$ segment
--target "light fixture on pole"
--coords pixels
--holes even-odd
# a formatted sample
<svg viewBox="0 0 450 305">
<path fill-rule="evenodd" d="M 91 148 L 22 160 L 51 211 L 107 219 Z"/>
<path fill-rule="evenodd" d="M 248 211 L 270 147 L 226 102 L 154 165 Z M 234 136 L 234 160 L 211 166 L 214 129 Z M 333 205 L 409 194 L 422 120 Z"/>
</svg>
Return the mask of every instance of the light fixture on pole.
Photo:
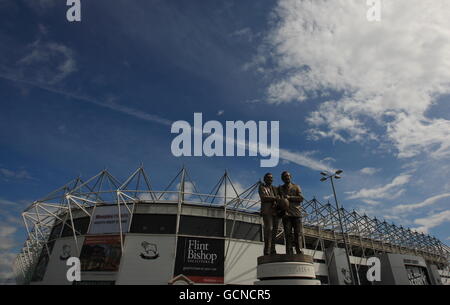
<svg viewBox="0 0 450 305">
<path fill-rule="evenodd" d="M 346 255 L 352 282 L 353 286 L 356 283 L 355 278 L 353 273 L 353 269 L 351 264 L 349 252 L 348 245 L 346 238 L 342 221 L 341 213 L 341 209 L 339 206 L 338 202 L 334 185 L 333 178 L 336 179 L 342 179 L 339 175 L 343 173 L 343 170 L 338 170 L 333 174 L 329 174 L 328 172 L 324 171 L 320 173 L 323 177 L 319 180 L 322 182 L 326 181 L 326 180 L 330 179 L 333 191 L 333 193 L 336 205 L 336 210 L 337 210 L 340 227 L 341 232 L 343 237 Z"/>
</svg>

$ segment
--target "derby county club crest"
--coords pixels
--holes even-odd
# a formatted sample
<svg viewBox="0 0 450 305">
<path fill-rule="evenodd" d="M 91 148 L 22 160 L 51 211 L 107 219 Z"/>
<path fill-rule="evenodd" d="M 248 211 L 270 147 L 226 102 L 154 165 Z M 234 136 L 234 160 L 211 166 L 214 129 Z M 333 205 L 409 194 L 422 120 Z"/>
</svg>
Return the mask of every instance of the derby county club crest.
<svg viewBox="0 0 450 305">
<path fill-rule="evenodd" d="M 71 249 L 70 245 L 64 244 L 62 248 L 62 252 L 60 256 L 60 260 L 64 261 L 68 259 L 70 256 L 71 258 Z"/>
<path fill-rule="evenodd" d="M 156 244 L 148 243 L 150 242 L 143 241 L 141 244 L 141 245 L 144 250 L 145 251 L 141 252 L 140 257 L 144 259 L 155 259 L 159 257 L 159 253 L 158 253 Z"/>
</svg>

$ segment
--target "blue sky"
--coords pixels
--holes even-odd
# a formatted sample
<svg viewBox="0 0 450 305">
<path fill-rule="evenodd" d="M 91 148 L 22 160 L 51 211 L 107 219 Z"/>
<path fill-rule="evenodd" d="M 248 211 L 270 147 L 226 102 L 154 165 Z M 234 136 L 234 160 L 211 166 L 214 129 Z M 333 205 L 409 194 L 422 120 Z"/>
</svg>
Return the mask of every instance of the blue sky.
<svg viewBox="0 0 450 305">
<path fill-rule="evenodd" d="M 208 192 L 226 169 L 240 187 L 250 186 L 268 171 L 275 173 L 276 183 L 280 183 L 279 173 L 288 169 L 308 197 L 326 201 L 331 194 L 330 186 L 319 182 L 321 168 L 342 168 L 345 173 L 337 185 L 340 202 L 346 207 L 433 235 L 448 244 L 450 236 L 449 183 L 450 169 L 450 40 L 448 14 L 450 7 L 446 0 L 383 1 L 382 20 L 375 23 L 367 21 L 365 1 L 313 1 L 291 0 L 269 1 L 236 1 L 106 0 L 82 1 L 82 22 L 67 22 L 65 1 L 48 0 L 30 1 L 0 0 L 0 243 L 1 247 L 0 278 L 10 276 L 9 262 L 26 238 L 19 214 L 30 203 L 79 175 L 87 179 L 106 167 L 117 178 L 126 178 L 142 163 L 151 177 L 155 189 L 162 189 L 185 164 L 200 190 Z M 259 157 L 173 157 L 170 148 L 172 138 L 170 123 L 179 120 L 193 121 L 193 112 L 202 112 L 204 120 L 280 121 L 280 147 L 284 153 L 277 168 L 259 168 Z"/>
</svg>

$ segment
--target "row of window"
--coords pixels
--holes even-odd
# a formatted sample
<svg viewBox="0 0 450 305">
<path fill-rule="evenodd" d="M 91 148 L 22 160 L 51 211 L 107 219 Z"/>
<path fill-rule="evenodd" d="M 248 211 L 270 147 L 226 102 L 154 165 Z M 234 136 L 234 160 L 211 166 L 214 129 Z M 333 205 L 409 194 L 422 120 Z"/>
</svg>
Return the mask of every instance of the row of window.
<svg viewBox="0 0 450 305">
<path fill-rule="evenodd" d="M 160 214 L 134 214 L 131 223 L 130 233 L 161 234 L 176 234 L 176 215 Z M 183 215 L 180 218 L 180 223 L 179 234 L 203 236 L 224 237 L 224 219 L 220 218 L 203 217 Z M 260 224 L 256 224 L 230 220 L 226 220 L 226 237 L 256 241 L 262 241 L 262 233 Z M 66 237 L 74 235 L 71 226 L 70 220 L 63 227 L 62 223 L 58 224 L 53 228 L 49 238 L 50 241 L 60 237 Z M 74 219 L 73 224 L 77 234 L 83 235 L 86 234 L 89 226 L 89 217 Z"/>
</svg>

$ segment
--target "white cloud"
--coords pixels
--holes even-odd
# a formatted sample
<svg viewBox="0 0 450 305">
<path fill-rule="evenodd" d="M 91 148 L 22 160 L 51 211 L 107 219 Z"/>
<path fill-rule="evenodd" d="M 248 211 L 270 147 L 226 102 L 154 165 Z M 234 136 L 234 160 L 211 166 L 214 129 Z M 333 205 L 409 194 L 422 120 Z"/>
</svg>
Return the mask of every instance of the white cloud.
<svg viewBox="0 0 450 305">
<path fill-rule="evenodd" d="M 141 193 L 137 195 L 137 198 L 140 200 L 145 201 L 149 201 L 149 202 L 154 200 L 154 196 L 150 193 Z M 158 193 L 157 195 L 159 195 Z"/>
<path fill-rule="evenodd" d="M 377 140 L 377 135 L 371 131 L 359 117 L 357 113 L 352 113 L 349 106 L 345 101 L 337 102 L 329 102 L 323 103 L 317 111 L 310 113 L 306 120 L 313 128 L 309 130 L 309 137 L 314 140 L 318 140 L 322 138 L 331 138 L 335 141 L 341 141 L 346 143 L 352 141 L 358 141 Z M 326 130 L 319 128 L 323 125 L 328 125 L 328 129 Z"/>
<path fill-rule="evenodd" d="M 15 246 L 16 242 L 14 241 L 13 234 L 17 231 L 17 227 L 9 225 L 10 224 L 0 223 L 0 250 L 2 251 L 9 250 Z"/>
<path fill-rule="evenodd" d="M 9 218 L 11 219 L 15 219 L 20 216 L 22 211 L 27 207 L 29 206 L 30 202 L 29 200 L 23 200 L 11 201 L 0 197 L 0 220 Z M 17 222 L 17 220 L 13 220 L 12 222 Z"/>
<path fill-rule="evenodd" d="M 405 204 L 399 205 L 394 207 L 394 210 L 400 212 L 406 212 L 414 210 L 420 208 L 429 206 L 434 204 L 445 198 L 446 198 L 450 197 L 450 193 L 446 193 L 434 196 L 433 196 L 419 203 L 411 204 Z"/>
<path fill-rule="evenodd" d="M 0 199 L 0 205 L 16 206 L 17 204 L 17 203 L 12 201 L 1 198 Z"/>
<path fill-rule="evenodd" d="M 9 169 L 5 168 L 0 168 L 0 177 L 1 177 L 8 180 L 9 179 L 17 179 L 21 180 L 23 179 L 28 180 L 32 180 L 33 179 L 29 173 L 25 170 L 24 169 L 14 170 Z"/>
<path fill-rule="evenodd" d="M 20 216 L 16 216 L 23 208 L 24 202 L 20 201 L 14 202 L 0 198 L 0 283 L 9 283 L 14 282 L 13 279 L 14 274 L 13 269 L 13 263 L 17 254 L 13 252 L 15 247 L 19 246 L 18 237 L 18 228 L 24 226 Z"/>
<path fill-rule="evenodd" d="M 12 76 L 0 74 L 0 78 L 2 78 L 21 83 L 27 84 L 53 93 L 60 94 L 64 96 L 97 105 L 98 106 L 106 108 L 143 120 L 167 126 L 172 126 L 172 121 L 159 116 L 120 104 L 111 99 L 104 101 L 99 100 L 85 95 L 81 95 L 55 88 L 47 85 L 16 78 Z M 333 171 L 332 167 L 324 161 L 334 160 L 325 158 L 323 161 L 317 160 L 309 156 L 311 152 L 300 153 L 302 152 L 295 152 L 283 149 L 279 150 L 281 160 L 282 159 L 317 171 L 326 170 Z M 224 137 L 223 140 L 228 141 L 235 140 L 230 138 Z M 257 147 L 257 143 L 253 143 L 252 147 Z"/>
<path fill-rule="evenodd" d="M 245 195 L 240 198 L 244 199 L 240 202 L 238 207 L 242 208 L 245 207 L 250 210 L 257 211 L 260 209 L 260 203 L 258 202 L 260 199 L 257 190 L 249 197 L 247 192 Z M 234 190 L 230 185 L 227 185 L 227 196 L 234 197 L 236 192 L 240 195 L 250 187 L 250 185 L 246 185 L 242 183 L 237 181 L 233 181 Z M 224 188 L 222 188 L 219 192 L 220 196 L 224 196 Z M 230 205 L 235 205 L 239 202 L 235 201 Z"/>
<path fill-rule="evenodd" d="M 237 30 L 229 35 L 232 37 L 235 37 L 241 39 L 243 39 L 248 42 L 252 42 L 254 38 L 255 35 L 254 35 L 252 30 L 250 28 L 246 27 L 247 28 L 244 28 Z"/>
<path fill-rule="evenodd" d="M 365 1 L 349 0 L 318 1 L 314 0 L 280 0 L 274 12 L 274 26 L 267 38 L 268 43 L 258 58 L 263 56 L 272 58 L 276 62 L 277 76 L 267 90 L 267 100 L 272 103 L 303 102 L 309 98 L 335 92 L 340 98 L 323 103 L 307 117 L 311 127 L 310 134 L 313 140 L 328 137 L 342 142 L 375 140 L 394 144 L 399 158 L 412 157 L 424 152 L 435 158 L 450 156 L 450 120 L 426 117 L 427 110 L 436 102 L 438 97 L 450 93 L 450 22 L 448 17 L 450 2 L 446 0 L 383 0 L 382 22 L 368 22 L 366 18 L 368 7 Z M 261 66 L 269 60 L 258 59 Z M 385 135 L 380 137 L 380 128 Z"/>
<path fill-rule="evenodd" d="M 381 204 L 379 203 L 381 202 L 370 199 L 362 199 L 363 202 L 369 205 L 375 206 Z"/>
<path fill-rule="evenodd" d="M 7 74 L 0 74 L 0 78 L 6 79 L 12 81 L 28 85 L 35 87 L 54 93 L 62 95 L 66 97 L 80 101 L 89 103 L 134 117 L 135 118 L 167 126 L 171 126 L 172 121 L 166 119 L 156 115 L 142 111 L 138 109 L 126 106 L 118 103 L 111 99 L 104 101 L 85 95 L 76 94 L 72 92 L 65 90 L 59 89 L 48 85 L 33 81 L 29 81 L 25 79 L 17 78 L 16 76 Z"/>
<path fill-rule="evenodd" d="M 53 85 L 61 81 L 77 70 L 74 56 L 74 52 L 65 45 L 54 42 L 42 42 L 39 39 L 29 46 L 29 53 L 17 61 L 17 68 L 15 72 L 18 78 L 20 78 L 43 84 Z"/>
<path fill-rule="evenodd" d="M 398 197 L 404 193 L 404 189 L 400 188 L 409 182 L 412 176 L 407 174 L 403 174 L 393 179 L 390 183 L 385 185 L 376 187 L 371 189 L 364 188 L 358 191 L 346 192 L 349 196 L 347 199 L 364 199 L 368 200 L 379 199 L 394 199 Z"/>
<path fill-rule="evenodd" d="M 323 162 L 336 162 L 336 159 L 335 159 L 331 157 L 327 157 L 321 160 Z"/>
<path fill-rule="evenodd" d="M 5 225 L 1 225 L 0 228 L 0 237 L 7 237 L 16 232 L 17 228 L 11 226 Z"/>
<path fill-rule="evenodd" d="M 191 181 L 186 181 L 184 185 L 184 191 L 185 195 L 184 198 L 185 200 L 196 201 L 200 202 L 200 198 L 196 195 L 191 195 L 193 194 L 197 194 L 199 193 L 198 189 L 196 192 L 196 188 L 194 184 L 195 183 L 189 182 Z M 167 200 L 176 201 L 178 200 L 178 193 L 171 193 L 167 195 Z M 180 188 L 180 184 L 179 182 L 173 190 L 178 192 Z"/>
<path fill-rule="evenodd" d="M 376 174 L 376 173 L 381 171 L 381 169 L 374 168 L 368 167 L 366 168 L 364 168 L 360 170 L 361 173 L 367 175 L 372 175 Z"/>
<path fill-rule="evenodd" d="M 4 281 L 13 278 L 14 274 L 13 269 L 13 265 L 16 254 L 7 252 L 3 253 L 0 253 L 0 284 Z"/>
<path fill-rule="evenodd" d="M 323 196 L 323 200 L 328 201 L 333 198 L 333 195 L 331 194 L 329 195 Z"/>
<path fill-rule="evenodd" d="M 328 164 L 315 159 L 311 157 L 310 157 L 308 152 L 304 153 L 299 152 L 295 152 L 283 149 L 280 149 L 280 158 L 296 164 L 299 165 L 309 168 L 313 170 L 321 171 L 326 170 L 331 172 L 335 170 Z"/>
<path fill-rule="evenodd" d="M 384 215 L 383 217 L 388 220 L 389 220 L 393 221 L 392 220 L 398 221 L 402 222 L 400 221 L 404 221 L 400 216 L 392 215 Z"/>
<path fill-rule="evenodd" d="M 429 230 L 442 224 L 446 222 L 450 222 L 450 210 L 448 210 L 435 214 L 422 218 L 417 219 L 413 222 L 416 224 L 421 226 L 416 228 L 415 229 L 415 230 L 420 232 L 427 233 L 430 231 Z"/>
</svg>

